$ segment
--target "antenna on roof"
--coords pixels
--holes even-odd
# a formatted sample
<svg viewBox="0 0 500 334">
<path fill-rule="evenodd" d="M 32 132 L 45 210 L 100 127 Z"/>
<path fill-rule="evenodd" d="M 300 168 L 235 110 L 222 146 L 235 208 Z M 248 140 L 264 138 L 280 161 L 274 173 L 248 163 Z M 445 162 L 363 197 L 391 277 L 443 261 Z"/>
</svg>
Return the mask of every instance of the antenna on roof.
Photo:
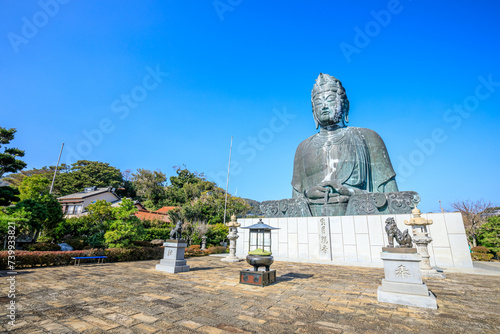
<svg viewBox="0 0 500 334">
<path fill-rule="evenodd" d="M 50 195 L 52 192 L 55 179 L 56 175 L 60 160 L 64 145 L 64 143 L 62 143 L 62 145 L 58 159 L 56 167 L 53 178 L 49 192 Z"/>
</svg>

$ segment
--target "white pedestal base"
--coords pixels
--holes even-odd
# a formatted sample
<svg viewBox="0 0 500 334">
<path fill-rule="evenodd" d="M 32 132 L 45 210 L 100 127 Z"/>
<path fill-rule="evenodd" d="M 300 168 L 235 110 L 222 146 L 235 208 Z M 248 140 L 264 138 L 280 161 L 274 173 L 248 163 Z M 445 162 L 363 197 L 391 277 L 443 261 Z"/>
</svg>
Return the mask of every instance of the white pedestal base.
<svg viewBox="0 0 500 334">
<path fill-rule="evenodd" d="M 163 244 L 165 248 L 164 257 L 160 262 L 155 268 L 160 271 L 171 273 L 188 272 L 191 266 L 186 265 L 186 261 L 184 257 L 185 248 L 188 244 L 182 240 L 178 241 L 168 241 Z"/>
<path fill-rule="evenodd" d="M 381 258 L 384 262 L 385 279 L 382 282 L 377 291 L 377 301 L 382 302 L 427 308 L 437 309 L 436 297 L 429 291 L 425 283 L 422 282 L 422 277 L 419 266 L 422 257 L 416 251 L 416 249 L 390 249 L 384 248 L 384 252 L 381 253 Z"/>
</svg>

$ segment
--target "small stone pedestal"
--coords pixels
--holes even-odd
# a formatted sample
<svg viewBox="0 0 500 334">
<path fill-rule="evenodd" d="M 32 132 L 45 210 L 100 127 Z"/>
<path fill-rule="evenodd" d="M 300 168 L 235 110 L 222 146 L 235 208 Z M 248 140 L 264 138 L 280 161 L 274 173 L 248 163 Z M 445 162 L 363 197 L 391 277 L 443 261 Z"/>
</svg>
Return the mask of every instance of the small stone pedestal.
<svg viewBox="0 0 500 334">
<path fill-rule="evenodd" d="M 162 271 L 170 273 L 185 272 L 189 271 L 190 266 L 186 265 L 186 261 L 184 257 L 185 248 L 188 244 L 183 240 L 168 240 L 162 245 L 165 247 L 164 258 L 160 262 L 160 264 L 156 265 L 156 270 Z"/>
<path fill-rule="evenodd" d="M 380 257 L 384 263 L 385 279 L 382 280 L 382 285 L 378 287 L 377 294 L 377 298 L 379 302 L 383 302 L 397 304 L 428 308 L 437 309 L 436 297 L 428 289 L 425 283 L 422 282 L 422 277 L 420 271 L 420 262 L 422 258 L 417 252 L 416 248 L 401 248 L 384 247 Z"/>
</svg>

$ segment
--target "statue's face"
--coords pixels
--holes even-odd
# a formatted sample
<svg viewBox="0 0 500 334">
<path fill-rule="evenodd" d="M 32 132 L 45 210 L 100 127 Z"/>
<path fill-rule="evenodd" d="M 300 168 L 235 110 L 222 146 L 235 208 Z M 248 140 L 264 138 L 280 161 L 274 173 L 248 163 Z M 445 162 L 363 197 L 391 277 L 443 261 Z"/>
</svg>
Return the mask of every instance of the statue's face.
<svg viewBox="0 0 500 334">
<path fill-rule="evenodd" d="M 342 119 L 343 113 L 342 106 L 342 102 L 340 96 L 334 91 L 327 91 L 316 94 L 313 99 L 313 110 L 314 116 L 319 125 L 323 127 L 338 124 Z"/>
</svg>

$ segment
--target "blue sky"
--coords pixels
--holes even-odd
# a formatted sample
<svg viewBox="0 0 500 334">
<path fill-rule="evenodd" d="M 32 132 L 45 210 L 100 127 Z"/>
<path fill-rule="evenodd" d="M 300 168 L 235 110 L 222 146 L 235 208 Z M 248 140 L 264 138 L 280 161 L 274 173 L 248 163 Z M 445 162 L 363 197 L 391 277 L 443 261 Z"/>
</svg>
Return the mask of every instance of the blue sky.
<svg viewBox="0 0 500 334">
<path fill-rule="evenodd" d="M 349 125 L 374 129 L 385 140 L 396 173 L 399 189 L 420 192 L 423 212 L 438 210 L 441 199 L 445 208 L 454 200 L 489 200 L 499 205 L 500 138 L 498 109 L 500 102 L 499 2 L 493 1 L 279 1 L 271 2 L 239 0 L 203 1 L 97 1 L 59 0 L 23 1 L 3 0 L 0 10 L 0 126 L 18 128 L 14 145 L 26 151 L 25 160 L 30 168 L 56 164 L 61 144 L 66 143 L 61 162 L 72 163 L 79 159 L 103 161 L 122 169 L 160 169 L 168 175 L 175 173 L 171 166 L 184 164 L 192 171 L 204 172 L 211 180 L 225 187 L 230 138 L 234 138 L 229 193 L 261 201 L 290 197 L 294 152 L 299 143 L 316 132 L 311 111 L 310 92 L 319 72 L 331 74 L 342 81 L 351 104 Z"/>
</svg>

